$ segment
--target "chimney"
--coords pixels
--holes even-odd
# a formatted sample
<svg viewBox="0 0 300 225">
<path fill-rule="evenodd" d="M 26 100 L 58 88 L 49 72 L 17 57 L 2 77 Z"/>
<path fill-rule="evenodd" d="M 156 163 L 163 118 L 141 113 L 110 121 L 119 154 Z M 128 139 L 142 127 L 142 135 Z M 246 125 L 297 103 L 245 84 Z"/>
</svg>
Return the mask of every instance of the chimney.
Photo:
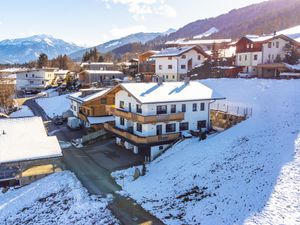
<svg viewBox="0 0 300 225">
<path fill-rule="evenodd" d="M 190 82 L 190 77 L 186 76 L 184 80 L 184 82 L 187 86 Z"/>
</svg>

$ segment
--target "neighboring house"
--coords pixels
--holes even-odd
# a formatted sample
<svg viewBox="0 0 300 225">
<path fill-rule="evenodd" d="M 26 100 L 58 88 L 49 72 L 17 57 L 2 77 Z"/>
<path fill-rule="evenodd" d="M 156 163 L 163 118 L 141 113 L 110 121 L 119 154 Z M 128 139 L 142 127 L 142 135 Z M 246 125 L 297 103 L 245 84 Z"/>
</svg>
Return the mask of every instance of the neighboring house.
<svg viewBox="0 0 300 225">
<path fill-rule="evenodd" d="M 70 74 L 70 71 L 68 70 L 58 70 L 54 72 L 54 74 L 56 78 L 56 79 L 65 80 L 68 74 Z"/>
<path fill-rule="evenodd" d="M 205 86 L 198 81 L 184 82 L 146 83 L 127 83 L 121 84 L 112 89 L 108 94 L 115 94 L 115 106 L 107 106 L 107 112 L 115 116 L 115 126 L 106 122 L 105 128 L 116 135 L 116 143 L 123 146 L 127 149 L 132 150 L 135 154 L 139 154 L 144 156 L 146 160 L 151 160 L 172 143 L 180 138 L 183 132 L 188 132 L 191 130 L 207 130 L 210 126 L 210 103 L 219 99 L 224 99 L 216 94 L 213 90 Z"/>
<path fill-rule="evenodd" d="M 284 35 L 278 35 L 274 35 L 262 36 L 247 36 L 240 39 L 236 44 L 236 66 L 240 66 L 244 68 L 242 72 L 248 73 L 251 75 L 257 75 L 261 77 L 274 77 L 279 76 L 281 70 L 284 69 L 281 63 L 285 58 L 287 54 L 290 54 L 293 48 L 298 49 L 300 45 L 298 42 Z"/>
<path fill-rule="evenodd" d="M 184 47 L 167 48 L 152 56 L 151 58 L 155 59 L 155 74 L 160 77 L 161 77 L 166 81 L 179 81 L 184 79 L 189 71 L 202 64 L 209 56 L 203 51 L 201 47 L 197 46 L 182 46 Z"/>
<path fill-rule="evenodd" d="M 79 73 L 79 79 L 78 81 L 84 86 L 89 86 L 97 82 L 106 85 L 110 84 L 111 80 L 114 79 L 124 79 L 125 75 L 121 72 L 119 71 L 101 70 L 86 70 Z"/>
<path fill-rule="evenodd" d="M 252 75 L 257 75 L 257 70 L 256 66 L 260 64 L 262 64 L 262 47 L 263 41 L 267 40 L 270 37 L 261 37 L 261 38 L 257 36 L 248 36 L 241 38 L 236 44 L 236 66 L 240 67 L 244 67 L 243 72 L 248 73 Z"/>
<path fill-rule="evenodd" d="M 37 91 L 42 90 L 49 85 L 51 85 L 55 80 L 55 76 L 54 72 L 58 69 L 54 68 L 43 68 L 41 69 L 31 69 L 29 70 L 16 72 L 16 89 L 19 91 L 23 90 L 24 91 Z"/>
<path fill-rule="evenodd" d="M 157 51 L 150 50 L 148 51 L 143 53 L 139 55 L 138 73 L 142 75 L 143 75 L 143 81 L 147 82 L 151 82 L 152 80 L 152 78 L 155 73 L 155 60 L 152 58 L 151 57 L 156 54 L 160 52 Z"/>
<path fill-rule="evenodd" d="M 7 119 L 0 119 L 0 187 L 13 186 L 20 186 L 28 184 L 47 175 L 60 170 L 60 157 L 63 155 L 57 139 L 55 136 L 48 137 L 42 119 L 38 117 L 31 117 L 29 118 Z"/>
<path fill-rule="evenodd" d="M 86 62 L 81 64 L 81 68 L 84 70 L 114 70 L 116 69 L 114 63 L 110 62 Z"/>
<path fill-rule="evenodd" d="M 69 95 L 68 97 L 71 101 L 71 110 L 73 113 L 73 115 L 81 120 L 86 128 L 90 128 L 91 127 L 97 130 L 103 128 L 104 122 L 115 121 L 113 117 L 108 115 L 106 111 L 106 105 L 110 105 L 114 104 L 114 96 L 110 96 L 105 94 L 111 89 L 107 89 L 101 88 L 103 89 L 83 89 L 76 93 Z"/>
<path fill-rule="evenodd" d="M 300 48 L 300 43 L 284 35 L 278 35 L 269 39 L 263 43 L 262 48 L 262 64 L 258 66 L 258 75 L 261 77 L 278 77 L 280 74 L 284 69 L 281 64 L 285 59 L 287 55 L 292 53 L 293 49 L 297 49 L 296 50 Z"/>
</svg>

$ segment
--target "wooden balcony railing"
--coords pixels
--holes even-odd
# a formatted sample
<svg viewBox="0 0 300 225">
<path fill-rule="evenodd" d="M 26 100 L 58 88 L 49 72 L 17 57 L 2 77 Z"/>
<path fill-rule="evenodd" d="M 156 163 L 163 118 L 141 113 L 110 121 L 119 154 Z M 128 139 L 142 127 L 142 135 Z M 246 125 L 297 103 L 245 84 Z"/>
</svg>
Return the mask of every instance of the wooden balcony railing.
<svg viewBox="0 0 300 225">
<path fill-rule="evenodd" d="M 127 131 L 116 128 L 113 124 L 105 123 L 104 126 L 105 129 L 117 135 L 125 138 L 137 144 L 160 144 L 158 143 L 173 141 L 180 137 L 181 134 L 179 133 L 175 133 L 162 135 L 145 137 L 141 137 L 128 132 Z"/>
<path fill-rule="evenodd" d="M 161 122 L 177 121 L 181 121 L 184 120 L 184 113 L 180 112 L 180 113 L 169 114 L 157 115 L 149 116 L 145 116 L 130 112 L 124 111 L 121 110 L 116 108 L 113 106 L 106 106 L 106 111 L 108 114 L 124 118 L 131 121 L 136 122 L 143 124 L 153 124 Z"/>
</svg>

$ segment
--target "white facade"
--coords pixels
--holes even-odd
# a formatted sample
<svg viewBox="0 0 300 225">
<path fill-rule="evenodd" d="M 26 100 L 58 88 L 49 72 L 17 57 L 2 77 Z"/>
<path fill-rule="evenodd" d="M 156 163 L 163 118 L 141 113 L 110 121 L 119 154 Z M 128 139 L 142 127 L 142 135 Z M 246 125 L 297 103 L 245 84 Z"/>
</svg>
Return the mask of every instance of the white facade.
<svg viewBox="0 0 300 225">
<path fill-rule="evenodd" d="M 263 56 L 262 62 L 263 64 L 267 64 L 276 62 L 276 58 L 277 59 L 283 60 L 284 59 L 287 52 L 286 52 L 285 48 L 289 43 L 289 41 L 285 40 L 282 38 L 278 37 L 273 39 L 268 42 L 263 44 L 263 49 L 262 58 Z"/>
<path fill-rule="evenodd" d="M 156 104 L 139 104 L 134 97 L 128 95 L 128 92 L 121 90 L 116 94 L 115 101 L 116 108 L 120 108 L 120 104 L 122 104 L 122 110 L 146 116 L 158 115 L 157 110 L 157 106 L 167 106 L 167 111 L 163 114 L 165 115 L 182 112 L 183 106 L 181 105 L 185 105 L 185 109 L 184 120 L 179 122 L 177 121 L 172 121 L 164 123 L 148 124 L 142 124 L 140 125 L 142 129 L 139 132 L 138 127 L 138 123 L 124 119 L 124 120 L 119 117 L 115 117 L 115 126 L 120 129 L 125 130 L 130 130 L 134 134 L 141 137 L 147 137 L 168 134 L 183 132 L 186 132 L 190 130 L 199 130 L 198 122 L 202 124 L 202 129 L 205 130 L 207 129 L 209 121 L 209 101 L 173 102 L 168 102 Z M 169 145 L 160 145 L 156 146 L 151 146 L 151 160 L 154 157 L 167 147 Z M 135 150 L 137 153 L 138 147 L 131 144 L 125 141 L 125 148 Z M 167 124 L 175 124 L 175 130 L 171 131 L 171 132 L 167 130 Z M 184 123 L 188 123 L 187 127 L 181 130 L 179 125 Z M 142 112 L 140 113 L 137 112 L 137 105 L 141 105 Z M 158 126 L 161 126 L 161 132 L 159 135 L 157 132 Z M 171 112 L 172 105 L 176 107 L 175 111 Z M 118 138 L 116 142 L 120 141 Z"/>
<path fill-rule="evenodd" d="M 202 64 L 205 60 L 205 56 L 200 53 L 194 49 L 189 50 L 189 51 L 177 56 L 158 57 L 154 57 L 155 61 L 155 73 L 160 77 L 164 78 L 165 81 L 179 81 L 181 77 L 181 76 L 185 76 L 188 72 L 190 68 L 190 70 Z"/>
<path fill-rule="evenodd" d="M 238 53 L 236 56 L 236 66 L 243 66 L 244 68 L 244 72 L 255 75 L 257 74 L 257 71 L 256 66 L 260 64 L 262 64 L 262 52 L 248 52 L 244 53 Z"/>
<path fill-rule="evenodd" d="M 43 89 L 47 86 L 51 84 L 51 82 L 55 79 L 54 70 L 48 69 L 36 69 L 32 70 L 29 70 L 25 71 L 17 72 L 16 77 L 16 87 L 18 91 L 21 90 L 34 90 Z"/>
</svg>

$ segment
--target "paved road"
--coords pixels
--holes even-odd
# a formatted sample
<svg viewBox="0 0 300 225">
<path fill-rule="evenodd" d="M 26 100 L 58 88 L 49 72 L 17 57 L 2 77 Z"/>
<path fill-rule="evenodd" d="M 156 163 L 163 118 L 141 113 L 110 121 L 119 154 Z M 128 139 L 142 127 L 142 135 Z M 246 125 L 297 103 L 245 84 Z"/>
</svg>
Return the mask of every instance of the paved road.
<svg viewBox="0 0 300 225">
<path fill-rule="evenodd" d="M 108 207 L 119 220 L 121 224 L 128 225 L 142 224 L 145 225 L 159 225 L 163 224 L 160 220 L 155 217 L 145 210 L 130 198 L 126 198 L 114 192 L 121 190 L 121 188 L 110 175 L 113 170 L 129 167 L 130 163 L 134 165 L 140 163 L 140 160 L 137 156 L 129 155 L 132 154 L 112 146 L 112 140 L 97 143 L 79 150 L 72 147 L 69 149 L 63 151 L 63 162 L 66 168 L 76 174 L 77 177 L 90 194 L 97 195 L 103 195 L 112 194 L 114 198 Z M 72 137 L 71 131 L 62 126 L 55 126 L 51 121 L 42 108 L 33 100 L 28 100 L 25 104 L 31 109 L 36 116 L 40 116 L 46 124 L 49 133 L 58 137 L 58 139 L 66 141 Z"/>
<path fill-rule="evenodd" d="M 111 171 L 101 166 L 102 165 L 91 156 L 89 154 L 87 149 L 81 150 L 71 148 L 71 149 L 64 151 L 63 161 L 67 169 L 75 173 L 78 178 L 91 194 L 96 195 L 101 195 L 112 194 L 114 197 L 111 203 L 108 208 L 112 211 L 115 216 L 120 220 L 122 224 L 128 225 L 143 224 L 153 224 L 158 225 L 163 224 L 160 220 L 155 217 L 145 210 L 130 198 L 124 197 L 114 192 L 122 190 L 121 188 L 114 180 L 111 176 Z"/>
<path fill-rule="evenodd" d="M 47 115 L 43 109 L 35 102 L 35 99 L 28 99 L 30 100 L 25 100 L 27 101 L 23 104 L 29 107 L 32 111 L 35 116 L 38 116 L 42 118 L 44 122 L 46 122 L 50 120 L 51 120 Z"/>
</svg>

